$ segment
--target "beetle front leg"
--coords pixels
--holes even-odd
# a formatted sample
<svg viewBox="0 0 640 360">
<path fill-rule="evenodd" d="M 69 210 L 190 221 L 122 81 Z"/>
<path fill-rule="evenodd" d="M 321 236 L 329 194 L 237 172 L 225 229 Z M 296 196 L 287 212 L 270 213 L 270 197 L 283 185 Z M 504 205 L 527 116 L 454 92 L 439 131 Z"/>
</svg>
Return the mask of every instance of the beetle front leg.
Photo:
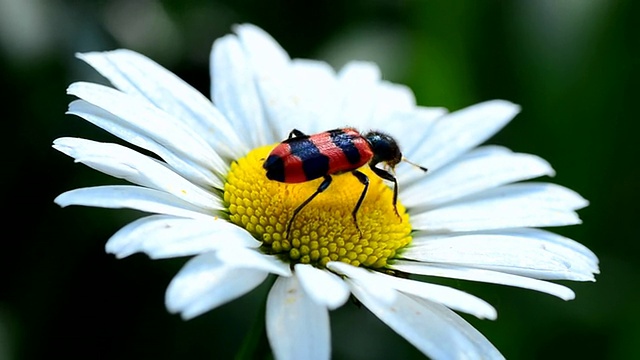
<svg viewBox="0 0 640 360">
<path fill-rule="evenodd" d="M 386 180 L 391 181 L 394 183 L 393 194 L 393 202 L 394 210 L 396 214 L 400 219 L 402 222 L 402 219 L 399 214 L 397 208 L 398 185 L 397 180 L 393 174 L 382 169 L 378 168 L 373 165 L 370 165 L 371 170 L 377 175 L 382 178 Z"/>
<path fill-rule="evenodd" d="M 363 173 L 357 170 L 356 170 L 351 173 L 365 186 L 360 196 L 352 213 L 353 220 L 357 229 L 362 236 L 362 233 L 358 225 L 357 220 L 357 213 L 362 204 L 368 190 L 369 184 L 369 178 Z"/>
</svg>

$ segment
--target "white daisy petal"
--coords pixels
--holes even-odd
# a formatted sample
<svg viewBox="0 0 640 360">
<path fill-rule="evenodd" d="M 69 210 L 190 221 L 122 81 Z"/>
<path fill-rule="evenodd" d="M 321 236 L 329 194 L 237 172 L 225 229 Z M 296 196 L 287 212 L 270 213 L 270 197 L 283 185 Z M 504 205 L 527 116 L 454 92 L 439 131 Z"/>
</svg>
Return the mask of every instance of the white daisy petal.
<svg viewBox="0 0 640 360">
<path fill-rule="evenodd" d="M 556 296 L 564 300 L 572 300 L 575 296 L 573 291 L 565 286 L 531 278 L 489 270 L 468 268 L 460 266 L 441 264 L 426 264 L 413 261 L 397 260 L 388 268 L 414 274 L 452 278 L 498 284 L 511 286 L 534 290 Z"/>
<path fill-rule="evenodd" d="M 286 278 L 279 277 L 268 294 L 266 314 L 266 325 L 268 338 L 275 358 L 280 360 L 307 359 L 325 360 L 330 358 L 331 351 L 329 315 L 326 307 L 313 301 L 303 290 L 296 276 Z"/>
<path fill-rule="evenodd" d="M 347 125 L 338 117 L 341 104 L 340 99 L 341 95 L 334 70 L 324 62 L 302 59 L 291 60 L 281 47 L 267 34 L 262 30 L 251 25 L 241 25 L 235 29 L 254 70 L 258 79 L 257 85 L 263 100 L 263 105 L 273 127 L 275 140 L 280 141 L 294 128 L 309 134 Z M 304 126 L 299 125 L 304 118 Z"/>
<path fill-rule="evenodd" d="M 597 257 L 590 249 L 574 240 L 565 237 L 542 229 L 526 228 L 517 228 L 515 229 L 509 229 L 501 230 L 499 233 L 512 236 L 520 236 L 537 239 L 541 241 L 547 242 L 564 248 L 568 251 L 581 255 L 583 261 L 589 265 L 590 269 L 593 273 L 599 273 L 598 265 L 599 261 Z"/>
<path fill-rule="evenodd" d="M 340 112 L 339 90 L 333 69 L 325 63 L 308 60 L 296 60 L 290 62 L 288 70 L 276 78 L 272 73 L 261 74 L 260 91 L 265 100 L 264 102 L 265 110 L 273 125 L 277 141 L 283 140 L 290 131 L 295 128 L 307 134 L 312 134 L 345 125 L 338 116 Z M 304 126 L 301 126 L 301 119 L 305 119 Z"/>
<path fill-rule="evenodd" d="M 348 288 L 342 279 L 327 271 L 318 269 L 308 264 L 297 264 L 293 267 L 302 287 L 309 296 L 317 303 L 327 307 L 331 310 L 333 310 L 343 305 L 348 300 L 350 293 Z"/>
<path fill-rule="evenodd" d="M 83 82 L 77 82 L 70 85 L 67 90 L 67 94 L 76 96 L 120 118 L 132 127 L 170 148 L 178 151 L 182 154 L 206 165 L 223 163 L 211 149 L 201 136 L 178 119 L 147 102 L 130 95 L 102 85 Z"/>
<path fill-rule="evenodd" d="M 379 81 L 375 89 L 374 100 L 375 111 L 372 118 L 380 117 L 383 118 L 388 114 L 401 111 L 404 112 L 413 111 L 417 110 L 416 101 L 415 97 L 411 89 L 404 85 L 392 83 L 387 81 Z M 443 109 L 436 110 L 441 114 Z M 438 108 L 432 108 L 429 110 L 435 110 Z"/>
<path fill-rule="evenodd" d="M 404 185 L 401 197 L 403 204 L 408 207 L 426 207 L 431 208 L 471 194 L 502 185 L 546 175 L 553 176 L 554 172 L 548 162 L 534 155 L 510 152 L 507 148 L 501 148 L 500 151 L 491 152 L 483 149 L 471 151 L 450 164 L 433 172 L 429 173 L 410 185 Z"/>
<path fill-rule="evenodd" d="M 117 144 L 102 143 L 76 138 L 60 138 L 54 141 L 53 147 L 80 162 L 99 171 L 115 177 L 124 179 L 135 184 L 166 192 L 204 209 L 215 210 L 224 209 L 221 200 L 217 197 L 190 182 L 174 172 L 159 161 Z"/>
<path fill-rule="evenodd" d="M 401 150 L 408 160 L 413 161 L 403 150 L 411 148 L 424 141 L 424 134 L 429 132 L 431 127 L 436 123 L 436 119 L 446 113 L 446 109 L 442 108 L 434 108 L 418 107 L 408 111 L 394 111 L 383 116 L 375 116 L 373 120 L 363 129 L 369 129 L 378 130 L 388 134 L 394 138 L 401 142 Z M 426 174 L 422 171 L 413 166 L 404 164 L 396 168 L 396 176 L 400 185 L 401 195 L 409 181 L 404 180 L 408 178 L 407 173 L 414 175 L 420 175 L 419 179 L 425 176 L 429 176 L 431 173 Z M 407 131 L 407 129 L 418 129 L 421 131 Z M 390 126 L 390 124 L 396 124 L 401 126 Z"/>
<path fill-rule="evenodd" d="M 339 121 L 344 125 L 349 124 L 366 124 L 370 122 L 373 117 L 377 100 L 375 96 L 379 86 L 381 75 L 380 70 L 375 64 L 368 62 L 350 62 L 339 72 L 339 83 L 342 95 Z"/>
<path fill-rule="evenodd" d="M 459 358 L 470 359 L 493 358 L 502 358 L 501 354 L 480 334 L 470 332 L 470 326 L 440 305 L 423 299 L 419 302 L 408 295 L 399 293 L 392 303 L 387 303 L 386 299 L 382 300 L 370 290 L 374 289 L 347 278 L 355 297 L 382 321 L 426 355 L 434 359 L 455 359 Z M 451 321 L 455 317 L 457 321 Z"/>
<path fill-rule="evenodd" d="M 259 83 L 259 88 L 261 95 L 264 100 L 264 109 L 267 117 L 273 127 L 272 135 L 273 142 L 279 142 L 285 139 L 291 130 L 300 127 L 300 119 L 304 119 L 304 114 L 301 110 L 297 102 L 299 99 L 294 96 L 294 87 L 287 82 L 288 78 L 284 76 L 279 78 L 269 75 L 265 79 L 265 75 L 260 75 L 264 80 Z M 306 133 L 311 133 L 315 132 L 307 129 L 311 123 L 300 130 Z"/>
<path fill-rule="evenodd" d="M 263 80 L 259 84 L 261 93 L 264 99 L 265 110 L 274 127 L 275 137 L 279 142 L 294 128 L 309 134 L 320 132 L 336 127 L 344 127 L 345 125 L 338 116 L 340 112 L 340 94 L 333 70 L 325 63 L 307 60 L 297 60 L 290 63 L 289 70 L 277 77 L 271 72 L 258 75 Z M 305 119 L 304 126 L 301 126 L 301 119 Z"/>
<path fill-rule="evenodd" d="M 259 247 L 260 243 L 247 232 L 236 226 L 224 220 L 217 218 L 212 218 L 207 220 L 180 218 L 163 215 L 153 215 L 136 220 L 122 228 L 109 239 L 105 246 L 106 252 L 114 254 L 119 258 L 125 257 L 137 252 L 145 253 L 155 259 L 193 255 L 228 247 Z"/>
<path fill-rule="evenodd" d="M 338 262 L 331 262 L 326 266 L 331 269 L 345 275 L 352 280 L 364 285 L 368 285 L 369 291 L 375 292 L 376 297 L 381 301 L 394 302 L 396 294 L 389 289 L 393 289 L 433 301 L 441 303 L 453 309 L 465 312 L 480 318 L 496 319 L 497 315 L 496 310 L 489 304 L 483 300 L 464 292 L 449 287 L 390 276 L 376 272 L 368 271 L 346 264 Z"/>
<path fill-rule="evenodd" d="M 302 118 L 297 111 L 300 107 L 296 106 L 297 97 L 291 84 L 291 60 L 288 55 L 272 37 L 260 28 L 250 24 L 243 24 L 235 27 L 234 29 L 250 64 L 257 77 L 256 85 L 261 96 L 266 115 L 274 129 L 272 141 L 282 141 L 291 129 L 296 128 Z M 300 131 L 310 131 L 304 129 Z"/>
<path fill-rule="evenodd" d="M 192 181 L 198 184 L 206 186 L 220 186 L 221 181 L 216 176 L 211 176 L 212 172 L 211 170 L 186 158 L 173 152 L 160 143 L 150 137 L 143 134 L 137 129 L 135 129 L 118 117 L 102 109 L 83 100 L 76 100 L 70 104 L 68 113 L 80 117 L 130 143 L 153 152 L 168 163 L 175 171 Z"/>
<path fill-rule="evenodd" d="M 290 59 L 285 50 L 266 32 L 257 26 L 250 24 L 242 24 L 234 27 L 234 32 L 238 35 L 243 47 L 252 63 L 252 67 L 256 68 L 261 75 L 267 72 L 276 71 L 276 76 L 288 66 Z"/>
<path fill-rule="evenodd" d="M 302 59 L 296 59 L 291 62 L 291 72 L 287 82 L 283 84 L 287 89 L 281 93 L 288 95 L 285 100 L 289 100 L 289 107 L 286 108 L 289 128 L 282 129 L 288 131 L 293 127 L 300 128 L 300 120 L 305 119 L 304 129 L 298 129 L 309 134 L 313 134 L 335 128 L 343 127 L 353 122 L 345 122 L 342 116 L 341 89 L 338 85 L 334 69 L 324 62 Z"/>
<path fill-rule="evenodd" d="M 197 256 L 187 262 L 170 283 L 167 289 L 165 297 L 165 303 L 168 310 L 173 313 L 180 313 L 183 319 L 190 319 L 246 294 L 264 281 L 269 273 L 259 268 L 236 267 L 231 266 L 219 260 L 215 253 L 208 252 Z"/>
<path fill-rule="evenodd" d="M 526 182 L 522 183 L 511 184 L 481 192 L 463 199 L 459 202 L 465 202 L 482 201 L 486 199 L 494 199 L 515 198 L 517 202 L 526 200 L 531 203 L 543 205 L 549 208 L 577 210 L 584 208 L 588 205 L 588 201 L 571 189 L 552 183 Z M 451 203 L 456 204 L 457 202 Z"/>
<path fill-rule="evenodd" d="M 195 219 L 213 219 L 213 216 L 205 213 L 204 210 L 164 192 L 137 186 L 128 186 L 102 186 L 76 189 L 64 193 L 55 198 L 54 202 L 62 207 L 73 205 L 77 205 L 107 208 L 127 208 L 134 209 L 146 212 L 170 215 Z"/>
<path fill-rule="evenodd" d="M 217 257 L 224 263 L 230 266 L 235 267 L 259 268 L 262 270 L 282 276 L 287 277 L 292 276 L 292 273 L 288 264 L 273 256 L 268 256 L 261 253 L 257 250 L 238 247 L 233 248 L 225 247 L 216 252 Z"/>
<path fill-rule="evenodd" d="M 522 234 L 513 235 L 508 232 L 502 233 L 498 231 L 485 233 L 415 236 L 411 245 L 403 250 L 400 257 L 406 259 L 416 260 L 427 263 L 448 264 L 487 269 L 540 279 L 561 279 L 579 281 L 594 281 L 592 263 L 580 253 L 559 244 Z"/>
<path fill-rule="evenodd" d="M 367 92 L 371 91 L 372 86 L 376 87 L 380 85 L 382 75 L 379 67 L 375 63 L 366 61 L 350 61 L 343 66 L 338 73 L 338 77 L 341 85 L 348 89 L 349 93 L 352 90 L 357 90 Z M 415 100 L 408 100 L 405 98 L 403 102 L 408 102 L 407 107 L 403 106 L 405 109 L 410 106 L 415 104 Z M 409 98 L 413 98 L 412 94 L 403 94 Z"/>
<path fill-rule="evenodd" d="M 254 80 L 254 75 L 237 38 L 232 35 L 228 35 L 215 41 L 211 55 L 211 75 L 214 80 L 211 85 L 212 98 L 218 109 L 224 113 L 230 122 L 241 128 L 240 134 L 244 139 L 243 144 L 248 145 L 249 149 L 265 144 L 268 131 L 259 97 Z"/>
<path fill-rule="evenodd" d="M 490 341 L 469 323 L 461 317 L 446 307 L 436 303 L 430 302 L 424 299 L 413 297 L 417 302 L 422 303 L 427 306 L 436 314 L 447 320 L 448 323 L 452 324 L 468 338 L 475 345 L 478 354 L 482 354 L 482 359 L 490 359 L 488 358 L 500 359 L 504 358 Z"/>
<path fill-rule="evenodd" d="M 330 262 L 326 265 L 328 269 L 355 281 L 376 292 L 376 296 L 379 301 L 383 301 L 389 303 L 389 304 L 394 302 L 398 292 L 387 286 L 379 286 L 375 279 L 371 277 L 369 270 L 341 262 Z"/>
<path fill-rule="evenodd" d="M 420 159 L 422 164 L 433 171 L 444 165 L 455 158 L 483 142 L 493 135 L 511 120 L 520 110 L 519 106 L 504 100 L 492 100 L 465 108 L 446 115 L 439 119 L 431 129 L 424 141 L 418 144 L 416 149 L 407 149 L 405 156 L 412 159 Z M 409 178 L 416 178 L 420 175 L 413 175 Z"/>
<path fill-rule="evenodd" d="M 375 272 L 370 273 L 373 280 L 402 292 L 442 304 L 454 310 L 464 312 L 475 316 L 482 319 L 486 318 L 494 321 L 497 317 L 497 312 L 493 306 L 481 299 L 465 292 L 450 287 L 391 276 Z"/>
<path fill-rule="evenodd" d="M 139 146 L 147 145 L 148 142 L 139 143 L 139 137 L 150 139 L 160 146 L 147 149 L 156 152 L 161 145 L 167 150 L 156 153 L 170 163 L 175 157 L 164 158 L 165 153 L 171 151 L 183 159 L 187 159 L 208 169 L 213 169 L 219 174 L 225 174 L 229 167 L 220 157 L 204 140 L 201 136 L 174 117 L 146 102 L 108 87 L 96 84 L 78 82 L 69 86 L 67 93 L 76 96 L 101 109 L 101 113 L 109 113 L 113 116 L 99 120 L 112 126 L 104 130 L 123 129 L 113 134 Z M 70 105 L 69 113 L 81 116 L 88 120 L 93 121 L 83 116 L 82 109 L 73 108 L 70 106 L 78 103 L 74 102 Z M 222 183 L 218 180 L 215 185 L 220 187 Z M 95 112 L 88 115 L 97 115 Z"/>
<path fill-rule="evenodd" d="M 86 62 L 108 79 L 117 88 L 124 92 L 147 100 L 157 107 L 186 123 L 189 128 L 193 129 L 212 145 L 220 155 L 231 159 L 239 157 L 248 151 L 245 144 L 239 141 L 237 134 L 231 124 L 213 105 L 210 100 L 181 79 L 152 60 L 138 53 L 128 50 L 120 49 L 115 51 L 101 52 L 93 52 L 76 55 L 81 59 Z"/>
<path fill-rule="evenodd" d="M 414 229 L 435 233 L 523 227 L 541 227 L 571 225 L 580 223 L 580 219 L 574 210 L 587 206 L 587 201 L 571 190 L 554 184 L 544 183 L 522 183 L 503 186 L 461 199 L 436 209 L 422 212 L 416 209 L 412 209 L 413 214 L 411 219 Z"/>
</svg>

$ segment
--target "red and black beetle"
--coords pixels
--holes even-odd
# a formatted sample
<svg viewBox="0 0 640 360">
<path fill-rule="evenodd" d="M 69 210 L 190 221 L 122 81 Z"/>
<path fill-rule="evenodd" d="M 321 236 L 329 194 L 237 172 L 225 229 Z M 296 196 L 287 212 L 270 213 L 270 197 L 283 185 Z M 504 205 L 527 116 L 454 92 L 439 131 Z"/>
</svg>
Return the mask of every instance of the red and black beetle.
<svg viewBox="0 0 640 360">
<path fill-rule="evenodd" d="M 353 128 L 340 128 L 312 135 L 307 135 L 296 129 L 291 130 L 288 138 L 276 146 L 271 152 L 263 164 L 268 179 L 285 183 L 300 183 L 323 177 L 324 180 L 313 194 L 295 209 L 286 229 L 287 235 L 297 214 L 320 193 L 327 189 L 332 181 L 332 175 L 350 172 L 363 184 L 364 188 L 352 212 L 352 216 L 357 229 L 359 230 L 356 215 L 366 195 L 369 184 L 369 178 L 357 169 L 368 163 L 372 171 L 381 178 L 394 183 L 393 205 L 395 212 L 399 217 L 396 206 L 398 190 L 397 181 L 394 175 L 388 171 L 375 167 L 377 163 L 384 162 L 392 170 L 398 163 L 404 159 L 396 142 L 391 136 L 377 131 L 371 131 L 363 135 Z M 428 169 L 419 166 L 424 172 Z"/>
</svg>

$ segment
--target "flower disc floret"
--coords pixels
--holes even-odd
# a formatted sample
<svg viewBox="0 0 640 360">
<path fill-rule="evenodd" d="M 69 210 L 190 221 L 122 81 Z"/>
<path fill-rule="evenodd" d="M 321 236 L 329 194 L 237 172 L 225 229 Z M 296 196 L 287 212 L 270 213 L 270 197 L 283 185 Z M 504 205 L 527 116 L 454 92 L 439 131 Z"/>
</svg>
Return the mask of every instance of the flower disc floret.
<svg viewBox="0 0 640 360">
<path fill-rule="evenodd" d="M 292 223 L 290 233 L 286 233 L 287 226 L 295 209 L 316 191 L 323 179 L 318 179 L 302 183 L 290 184 L 269 180 L 266 176 L 262 164 L 274 146 L 270 145 L 256 149 L 232 164 L 224 188 L 224 199 L 232 222 L 244 228 L 264 244 L 262 249 L 269 253 L 281 255 L 292 263 L 304 263 L 322 267 L 330 261 L 341 261 L 356 266 L 379 268 L 386 266 L 388 259 L 393 258 L 397 251 L 411 242 L 411 228 L 408 215 L 402 205 L 397 203 L 397 215 L 392 204 L 393 192 L 383 181 L 366 167 L 359 169 L 370 178 L 369 190 L 357 214 L 358 229 L 353 221 L 352 212 L 363 190 L 363 186 L 358 179 L 348 173 L 334 176 L 331 186 L 305 206 Z"/>
</svg>

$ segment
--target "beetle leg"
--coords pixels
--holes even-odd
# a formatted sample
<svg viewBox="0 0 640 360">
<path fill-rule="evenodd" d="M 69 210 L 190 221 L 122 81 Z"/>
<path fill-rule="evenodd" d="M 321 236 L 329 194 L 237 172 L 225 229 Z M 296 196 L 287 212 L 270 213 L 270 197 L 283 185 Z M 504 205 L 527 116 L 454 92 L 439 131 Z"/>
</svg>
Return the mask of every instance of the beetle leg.
<svg viewBox="0 0 640 360">
<path fill-rule="evenodd" d="M 393 202 L 394 210 L 396 214 L 400 219 L 402 222 L 402 219 L 398 213 L 396 203 L 397 205 L 398 188 L 398 184 L 396 179 L 394 175 L 382 169 L 378 168 L 371 164 L 370 163 L 370 167 L 373 172 L 380 177 L 386 180 L 391 181 L 394 183 L 393 194 Z"/>
<path fill-rule="evenodd" d="M 331 175 L 325 175 L 323 181 L 315 192 L 301 204 L 295 209 L 289 222 L 287 226 L 286 232 L 286 236 L 288 236 L 292 225 L 297 214 L 310 202 L 319 194 L 328 188 L 332 181 Z M 296 131 L 298 130 L 293 130 Z"/>
<path fill-rule="evenodd" d="M 289 134 L 288 139 L 290 139 L 294 137 L 302 137 L 307 136 L 307 135 L 296 129 L 293 129 Z"/>
<path fill-rule="evenodd" d="M 369 185 L 369 178 L 363 173 L 359 171 L 355 170 L 351 172 L 364 186 L 363 192 L 361 194 L 352 213 L 352 216 L 356 227 L 361 235 L 362 233 L 357 222 L 357 213 L 362 204 L 367 192 Z"/>
</svg>

